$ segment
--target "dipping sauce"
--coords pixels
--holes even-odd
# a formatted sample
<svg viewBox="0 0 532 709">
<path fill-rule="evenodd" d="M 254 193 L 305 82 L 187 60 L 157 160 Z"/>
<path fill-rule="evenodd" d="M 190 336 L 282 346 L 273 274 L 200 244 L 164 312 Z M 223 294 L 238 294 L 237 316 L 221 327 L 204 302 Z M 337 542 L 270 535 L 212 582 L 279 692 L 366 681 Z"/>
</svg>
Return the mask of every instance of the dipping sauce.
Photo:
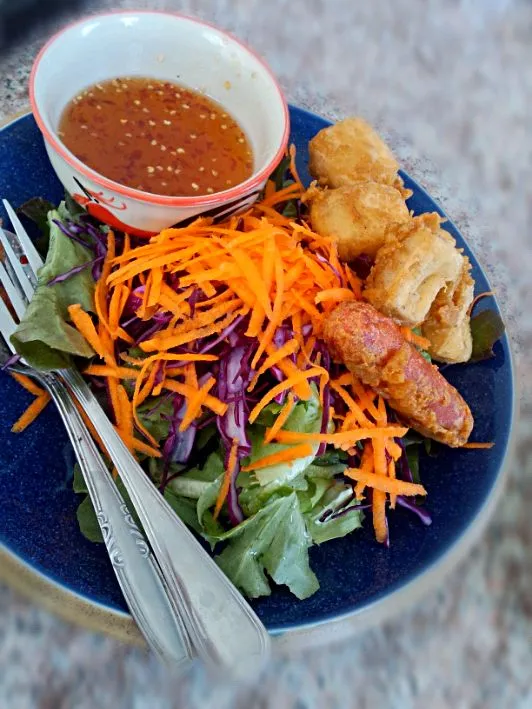
<svg viewBox="0 0 532 709">
<path fill-rule="evenodd" d="M 238 123 L 222 106 L 203 94 L 174 83 L 136 77 L 114 79 L 91 86 L 72 99 L 62 114 L 58 134 L 65 146 L 86 165 L 106 177 L 131 188 L 166 196 L 199 196 L 226 190 L 249 178 L 253 171 L 253 158 L 249 141 Z"/>
</svg>

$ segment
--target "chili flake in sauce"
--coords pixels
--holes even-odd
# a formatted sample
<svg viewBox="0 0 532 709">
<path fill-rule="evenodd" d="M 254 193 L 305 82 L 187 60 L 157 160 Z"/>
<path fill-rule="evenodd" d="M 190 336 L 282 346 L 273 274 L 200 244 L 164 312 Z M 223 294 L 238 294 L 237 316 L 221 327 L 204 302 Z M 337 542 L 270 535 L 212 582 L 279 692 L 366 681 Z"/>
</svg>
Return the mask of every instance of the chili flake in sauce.
<svg viewBox="0 0 532 709">
<path fill-rule="evenodd" d="M 253 157 L 248 139 L 236 120 L 221 106 L 206 95 L 174 83 L 139 77 L 114 79 L 91 86 L 72 99 L 63 112 L 58 133 L 65 146 L 86 165 L 106 177 L 131 188 L 165 196 L 199 196 L 226 190 L 249 178 L 253 171 Z"/>
</svg>

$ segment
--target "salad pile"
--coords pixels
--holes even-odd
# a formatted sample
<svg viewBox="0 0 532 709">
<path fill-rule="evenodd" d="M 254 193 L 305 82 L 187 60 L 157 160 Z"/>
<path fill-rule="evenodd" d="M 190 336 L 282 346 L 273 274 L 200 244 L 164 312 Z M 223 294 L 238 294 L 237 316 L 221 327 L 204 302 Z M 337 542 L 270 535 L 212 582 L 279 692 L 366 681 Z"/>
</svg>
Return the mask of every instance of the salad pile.
<svg viewBox="0 0 532 709">
<path fill-rule="evenodd" d="M 399 505 L 413 511 L 425 525 L 432 519 L 418 499 L 426 493 L 419 480 L 416 452 L 423 439 L 396 421 L 381 397 L 360 382 L 342 365 L 333 363 L 320 337 L 323 320 L 341 301 L 360 298 L 361 282 L 354 270 L 338 259 L 334 240 L 313 233 L 301 211 L 302 186 L 294 169 L 289 180 L 286 161 L 268 183 L 263 198 L 246 213 L 217 224 L 201 218 L 187 226 L 165 230 L 147 242 L 111 232 L 67 200 L 54 210 L 40 201 L 32 206 L 46 212 L 47 254 L 35 295 L 13 339 L 18 352 L 38 369 L 55 369 L 78 364 L 125 442 L 178 515 L 215 550 L 217 563 L 249 598 L 270 594 L 270 578 L 303 600 L 320 587 L 309 563 L 309 546 L 347 535 L 361 526 L 366 513 L 372 521 L 377 541 L 388 544 L 387 512 Z M 90 540 L 101 541 L 100 531 L 81 473 L 74 471 L 74 490 L 83 496 L 77 512 L 81 530 Z M 413 332 L 408 337 L 421 348 L 424 341 Z M 128 504 L 127 492 L 118 478 L 117 483 Z"/>
</svg>

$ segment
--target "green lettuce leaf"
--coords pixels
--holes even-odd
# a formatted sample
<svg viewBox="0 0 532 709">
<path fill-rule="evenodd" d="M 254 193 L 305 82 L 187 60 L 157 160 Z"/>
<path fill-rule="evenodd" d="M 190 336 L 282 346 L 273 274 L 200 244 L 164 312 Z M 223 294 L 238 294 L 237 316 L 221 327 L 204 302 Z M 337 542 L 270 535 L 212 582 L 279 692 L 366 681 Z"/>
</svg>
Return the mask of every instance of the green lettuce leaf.
<svg viewBox="0 0 532 709">
<path fill-rule="evenodd" d="M 50 244 L 46 260 L 38 275 L 38 285 L 24 316 L 11 339 L 17 351 L 27 359 L 28 363 L 38 369 L 45 370 L 69 366 L 71 355 L 86 357 L 94 356 L 93 350 L 75 328 L 68 324 L 68 305 L 79 302 L 84 310 L 90 311 L 93 307 L 94 282 L 90 269 L 87 268 L 64 282 L 49 286 L 49 280 L 91 259 L 91 253 L 82 246 L 66 237 L 52 220 L 59 217 L 58 211 L 51 211 L 47 217 L 50 230 Z"/>
<path fill-rule="evenodd" d="M 319 444 L 312 443 L 312 452 L 309 456 L 303 457 L 290 462 L 277 464 L 255 471 L 255 477 L 259 484 L 263 486 L 271 484 L 273 489 L 288 483 L 299 475 L 314 460 Z M 317 391 L 313 386 L 313 396 L 307 401 L 301 401 L 295 407 L 284 426 L 285 430 L 309 433 L 318 433 L 321 427 L 322 413 Z M 290 444 L 272 443 L 264 443 L 264 427 L 255 425 L 249 431 L 252 448 L 249 458 L 249 465 L 264 457 L 294 447 Z"/>
<path fill-rule="evenodd" d="M 196 510 L 196 505 L 195 501 L 176 494 L 168 485 L 164 491 L 164 497 L 182 521 L 189 527 L 198 534 L 202 534 L 202 528 L 197 519 Z"/>
<path fill-rule="evenodd" d="M 339 517 L 331 519 L 331 515 L 343 507 L 353 497 L 352 487 L 339 481 L 330 484 L 322 480 L 321 484 L 325 483 L 325 489 L 315 491 L 312 507 L 304 516 L 308 532 L 314 543 L 319 544 L 337 538 L 345 536 L 362 525 L 363 512 L 354 509 Z M 321 520 L 325 515 L 325 521 Z M 314 501 L 318 494 L 319 498 Z"/>
<path fill-rule="evenodd" d="M 251 598 L 270 595 L 271 591 L 266 573 L 279 585 L 286 585 L 295 596 L 301 599 L 311 596 L 319 587 L 318 580 L 310 568 L 308 555 L 309 539 L 296 493 L 287 496 L 269 500 L 267 504 L 254 515 L 220 537 L 220 541 L 228 541 L 227 547 L 216 557 L 216 561 L 235 585 Z"/>
<path fill-rule="evenodd" d="M 162 442 L 168 437 L 170 425 L 170 420 L 173 414 L 173 405 L 171 400 L 162 394 L 160 397 L 152 397 L 141 405 L 137 410 L 141 422 L 158 443 Z"/>
</svg>

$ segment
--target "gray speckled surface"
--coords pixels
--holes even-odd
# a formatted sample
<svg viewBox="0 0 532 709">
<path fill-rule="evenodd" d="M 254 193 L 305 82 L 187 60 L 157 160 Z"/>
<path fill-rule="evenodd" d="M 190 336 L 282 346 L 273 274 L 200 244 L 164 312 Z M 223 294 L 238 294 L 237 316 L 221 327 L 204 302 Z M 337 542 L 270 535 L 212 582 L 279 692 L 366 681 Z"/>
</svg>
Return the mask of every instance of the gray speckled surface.
<svg viewBox="0 0 532 709">
<path fill-rule="evenodd" d="M 527 709 L 532 706 L 532 559 L 532 525 L 529 512 L 532 501 L 532 397 L 531 237 L 532 203 L 530 108 L 532 104 L 532 5 L 524 0 L 327 0 L 223 0 L 130 2 L 113 6 L 170 8 L 212 20 L 255 46 L 271 62 L 290 100 L 333 118 L 359 112 L 387 135 L 407 169 L 440 200 L 474 247 L 495 285 L 517 344 L 522 405 L 517 454 L 504 497 L 483 540 L 441 588 L 399 618 L 326 648 L 293 650 L 288 657 L 276 656 L 258 688 L 237 691 L 221 682 L 208 682 L 198 668 L 180 679 L 171 676 L 145 653 L 63 623 L 0 586 L 0 706 L 12 709 L 114 708 L 155 709 L 214 707 L 218 709 L 353 707 L 488 709 Z M 0 61 L 0 118 L 26 106 L 26 83 L 31 62 L 51 25 Z M 91 11 L 111 5 L 101 2 L 91 4 Z"/>
</svg>

